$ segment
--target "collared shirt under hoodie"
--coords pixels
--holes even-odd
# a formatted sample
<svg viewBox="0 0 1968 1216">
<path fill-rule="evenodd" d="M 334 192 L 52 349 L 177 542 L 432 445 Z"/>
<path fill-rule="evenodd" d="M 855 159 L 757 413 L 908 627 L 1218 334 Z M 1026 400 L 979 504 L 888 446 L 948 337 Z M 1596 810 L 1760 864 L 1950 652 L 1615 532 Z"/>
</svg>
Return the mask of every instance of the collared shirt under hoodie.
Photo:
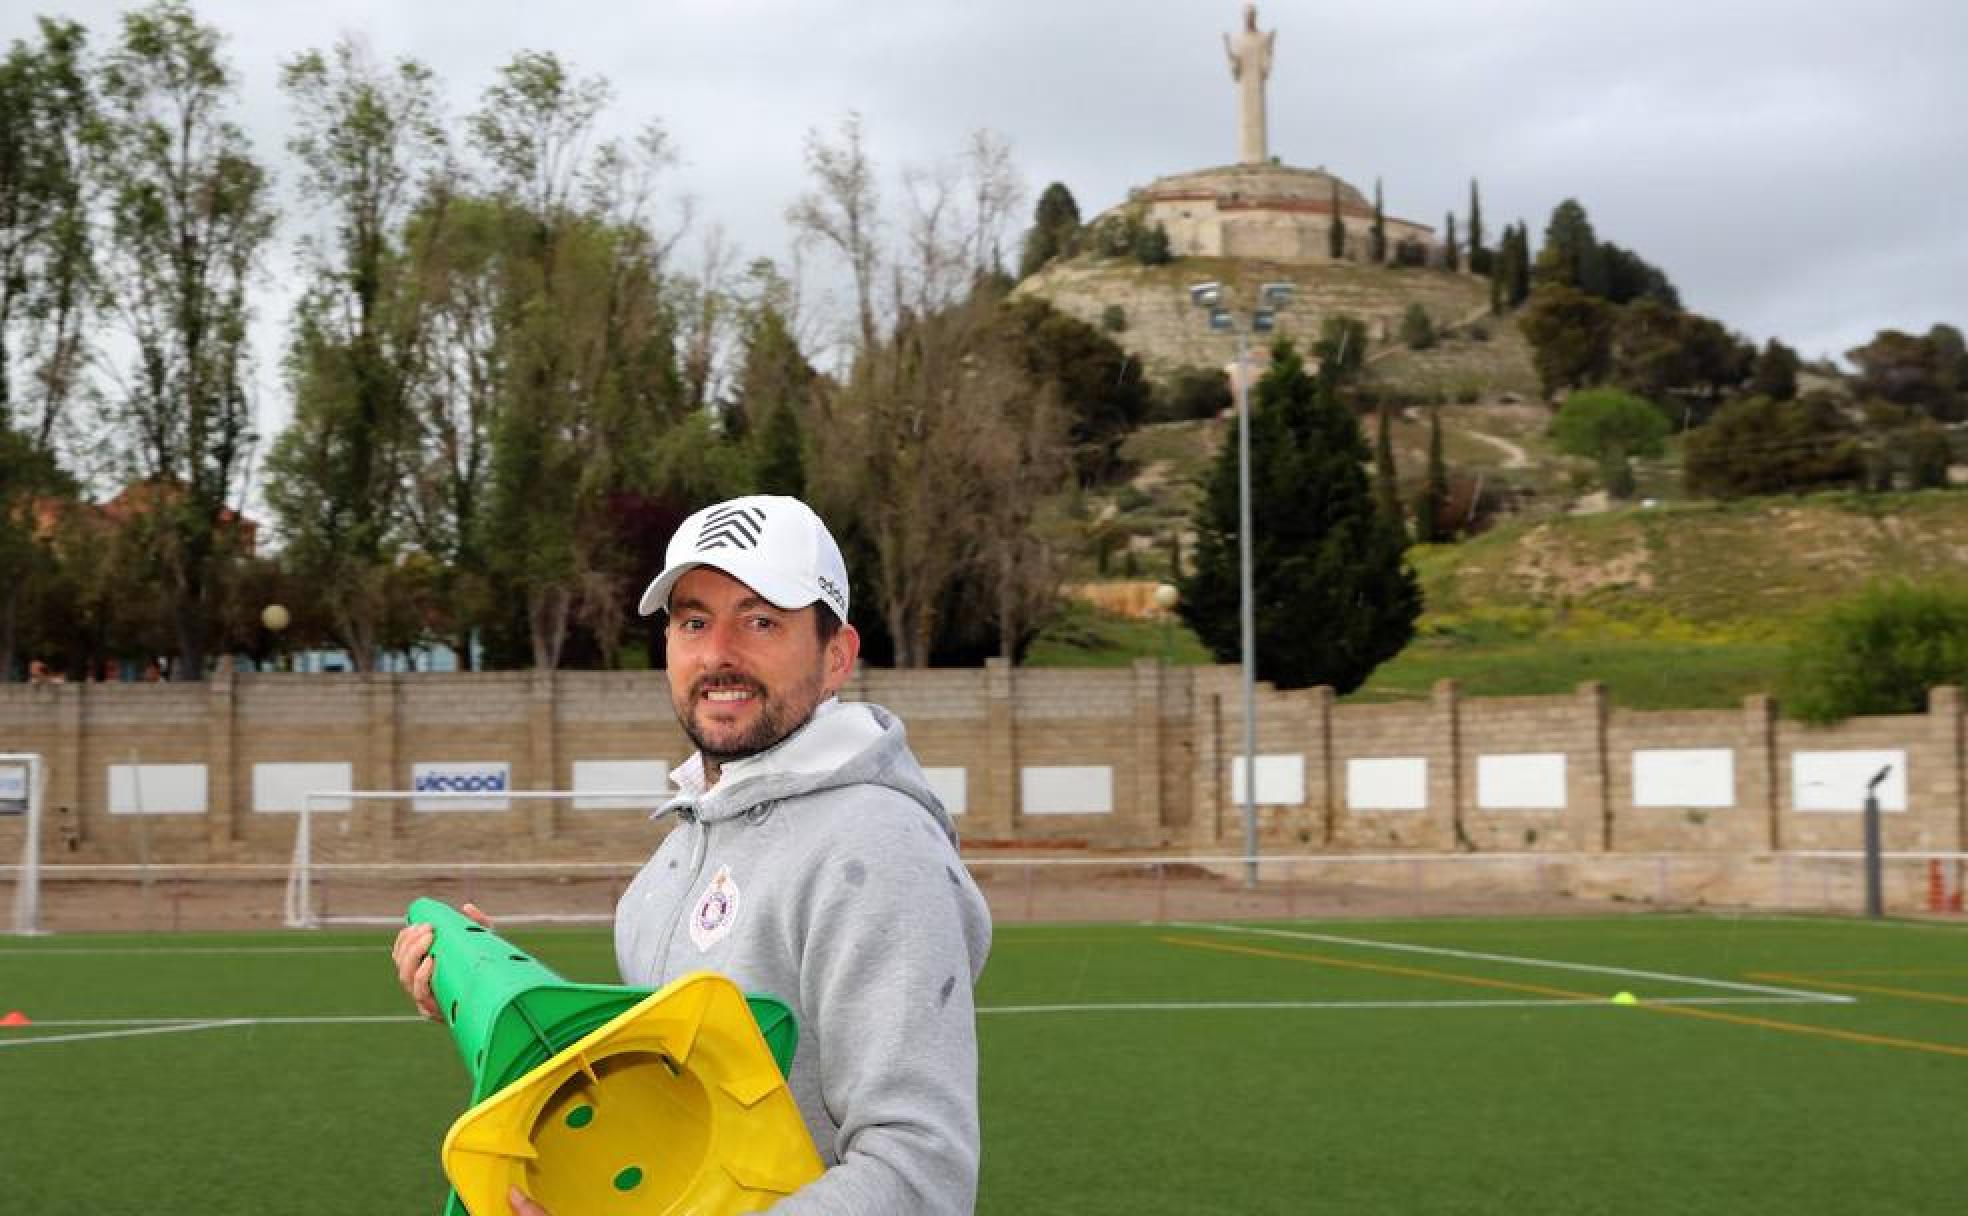
<svg viewBox="0 0 1968 1216">
<path fill-rule="evenodd" d="M 705 790 L 700 756 L 671 774 L 683 793 L 660 811 L 679 820 L 620 900 L 615 929 L 618 963 L 626 983 L 654 988 L 698 969 L 723 973 L 748 992 L 776 995 L 791 1006 L 800 1028 L 790 1087 L 828 1170 L 823 1177 L 770 1210 L 783 1216 L 938 1216 L 973 1212 L 979 1155 L 974 988 L 989 951 L 989 911 L 958 856 L 954 826 L 908 748 L 901 721 L 878 706 L 829 700 L 804 726 L 772 749 L 723 766 L 716 786 Z"/>
</svg>

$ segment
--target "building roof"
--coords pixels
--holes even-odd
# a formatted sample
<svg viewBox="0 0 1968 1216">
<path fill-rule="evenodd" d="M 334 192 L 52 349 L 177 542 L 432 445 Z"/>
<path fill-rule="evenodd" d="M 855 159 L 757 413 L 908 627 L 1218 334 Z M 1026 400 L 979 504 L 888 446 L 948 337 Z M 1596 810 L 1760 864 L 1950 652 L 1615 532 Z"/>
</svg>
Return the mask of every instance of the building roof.
<svg viewBox="0 0 1968 1216">
<path fill-rule="evenodd" d="M 1323 169 L 1301 169 L 1278 164 L 1260 165 L 1240 164 L 1197 170 L 1163 177 L 1131 193 L 1131 201 L 1148 202 L 1213 199 L 1220 209 L 1264 209 L 1329 213 L 1336 185 L 1342 212 L 1359 215 L 1372 215 L 1372 203 L 1359 190 Z"/>
</svg>

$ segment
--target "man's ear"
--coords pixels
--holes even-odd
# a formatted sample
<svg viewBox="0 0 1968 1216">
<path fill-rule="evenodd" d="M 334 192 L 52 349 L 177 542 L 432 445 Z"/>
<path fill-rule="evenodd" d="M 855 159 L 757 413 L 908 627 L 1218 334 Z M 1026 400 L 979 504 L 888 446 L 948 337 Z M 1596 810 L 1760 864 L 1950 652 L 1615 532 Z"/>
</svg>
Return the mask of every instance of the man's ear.
<svg viewBox="0 0 1968 1216">
<path fill-rule="evenodd" d="M 852 624 L 843 624 L 826 643 L 824 658 L 825 665 L 824 686 L 829 696 L 837 693 L 853 675 L 861 644 L 858 632 Z"/>
</svg>

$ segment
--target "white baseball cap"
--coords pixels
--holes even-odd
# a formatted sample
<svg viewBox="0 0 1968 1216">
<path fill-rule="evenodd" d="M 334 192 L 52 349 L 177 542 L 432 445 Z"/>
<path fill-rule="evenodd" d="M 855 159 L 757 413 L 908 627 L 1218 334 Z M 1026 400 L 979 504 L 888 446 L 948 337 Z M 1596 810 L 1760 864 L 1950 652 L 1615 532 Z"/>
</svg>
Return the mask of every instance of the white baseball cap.
<svg viewBox="0 0 1968 1216">
<path fill-rule="evenodd" d="M 640 599 L 639 613 L 645 617 L 666 610 L 675 583 L 691 569 L 707 565 L 732 576 L 781 609 L 795 611 L 817 602 L 825 603 L 845 624 L 849 607 L 848 580 L 841 552 L 822 520 L 803 502 L 792 497 L 757 495 L 733 499 L 706 507 L 687 518 L 668 542 L 663 572 L 652 581 Z"/>
</svg>

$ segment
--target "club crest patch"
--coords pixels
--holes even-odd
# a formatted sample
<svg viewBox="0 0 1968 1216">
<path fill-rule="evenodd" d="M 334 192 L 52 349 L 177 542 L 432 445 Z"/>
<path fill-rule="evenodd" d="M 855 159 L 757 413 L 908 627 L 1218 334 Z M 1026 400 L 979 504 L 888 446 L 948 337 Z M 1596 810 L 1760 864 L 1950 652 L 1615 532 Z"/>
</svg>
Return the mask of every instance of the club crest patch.
<svg viewBox="0 0 1968 1216">
<path fill-rule="evenodd" d="M 700 952 L 706 952 L 729 932 L 738 914 L 740 906 L 740 891 L 732 877 L 729 866 L 721 866 L 692 910 L 689 927 L 690 937 Z"/>
</svg>

